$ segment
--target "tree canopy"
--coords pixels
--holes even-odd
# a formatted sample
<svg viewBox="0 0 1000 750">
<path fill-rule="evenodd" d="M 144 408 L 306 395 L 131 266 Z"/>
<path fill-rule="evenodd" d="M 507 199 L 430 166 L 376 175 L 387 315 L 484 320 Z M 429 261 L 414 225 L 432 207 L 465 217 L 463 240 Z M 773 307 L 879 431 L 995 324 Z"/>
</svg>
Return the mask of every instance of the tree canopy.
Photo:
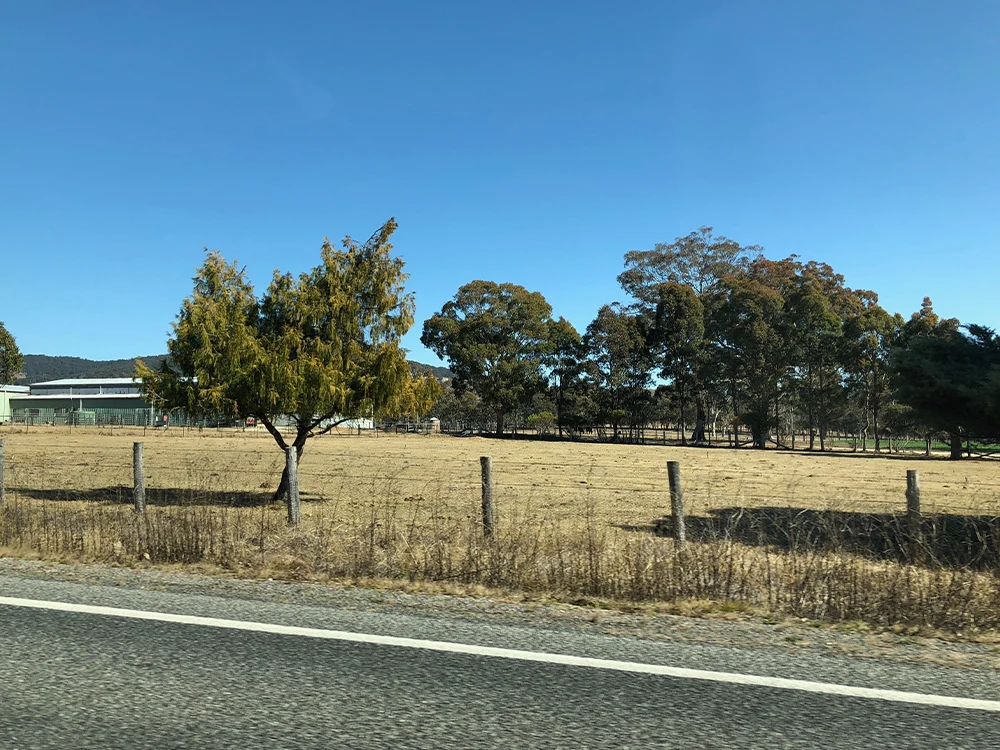
<svg viewBox="0 0 1000 750">
<path fill-rule="evenodd" d="M 442 309 L 424 323 L 421 342 L 448 362 L 455 376 L 453 386 L 456 392 L 473 391 L 495 415 L 497 435 L 503 435 L 505 414 L 529 401 L 533 395 L 545 388 L 544 366 L 553 349 L 552 338 L 554 327 L 551 307 L 540 293 L 532 292 L 516 284 L 477 280 L 464 285 Z"/>
<path fill-rule="evenodd" d="M 414 300 L 404 289 L 403 261 L 391 255 L 390 237 L 398 225 L 391 218 L 364 245 L 345 237 L 339 249 L 324 239 L 317 267 L 296 277 L 276 271 L 265 294 L 258 296 L 238 263 L 228 263 L 218 252 L 209 252 L 194 279 L 193 293 L 184 300 L 168 344 L 170 358 L 154 371 L 137 361 L 136 375 L 142 379 L 142 391 L 153 401 L 168 408 L 180 408 L 191 414 L 222 414 L 240 418 L 253 417 L 266 427 L 280 448 L 294 447 L 299 458 L 308 439 L 326 432 L 347 419 L 426 409 L 426 404 L 415 404 L 437 396 L 421 380 L 411 378 L 400 340 L 413 323 Z M 283 474 L 275 497 L 286 495 L 287 477 Z M 278 422 L 285 418 L 291 423 L 291 434 L 283 433 Z"/>
<path fill-rule="evenodd" d="M 9 384 L 19 377 L 22 371 L 24 363 L 23 357 L 17 346 L 15 338 L 0 321 L 0 384 Z"/>
<path fill-rule="evenodd" d="M 960 458 L 964 440 L 974 439 L 987 441 L 1000 439 L 1000 410 L 997 398 L 1000 381 L 1000 338 L 989 328 L 973 325 L 962 331 L 949 320 L 943 321 L 925 314 L 921 319 L 916 314 L 912 320 L 919 326 L 906 347 L 896 349 L 892 363 L 897 384 L 896 395 L 900 402 L 912 409 L 917 420 L 931 429 L 945 433 L 950 437 L 952 458 Z"/>
</svg>

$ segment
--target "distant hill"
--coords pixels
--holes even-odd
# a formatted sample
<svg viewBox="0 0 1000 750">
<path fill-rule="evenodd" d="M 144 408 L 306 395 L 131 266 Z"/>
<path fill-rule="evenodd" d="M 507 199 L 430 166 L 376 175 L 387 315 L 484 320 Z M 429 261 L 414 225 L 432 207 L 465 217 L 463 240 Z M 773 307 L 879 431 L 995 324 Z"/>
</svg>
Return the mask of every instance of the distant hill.
<svg viewBox="0 0 1000 750">
<path fill-rule="evenodd" d="M 104 378 L 129 377 L 134 373 L 135 359 L 106 360 L 98 361 L 74 357 L 25 354 L 24 358 L 23 377 L 17 380 L 17 384 L 27 384 L 67 378 Z M 167 355 L 142 356 L 146 365 L 152 368 L 157 368 Z"/>
<path fill-rule="evenodd" d="M 67 378 L 100 378 L 131 377 L 134 371 L 135 359 L 126 359 L 97 361 L 74 357 L 27 354 L 24 358 L 24 376 L 16 381 L 17 384 L 27 384 Z M 446 368 L 432 366 L 410 361 L 411 373 L 420 374 L 431 371 L 439 380 L 453 377 L 452 372 Z M 141 356 L 147 366 L 156 370 L 167 355 Z"/>
<path fill-rule="evenodd" d="M 440 381 L 453 379 L 454 373 L 445 367 L 433 366 L 413 361 L 408 361 L 410 371 L 412 375 L 423 375 L 429 372 Z"/>
</svg>

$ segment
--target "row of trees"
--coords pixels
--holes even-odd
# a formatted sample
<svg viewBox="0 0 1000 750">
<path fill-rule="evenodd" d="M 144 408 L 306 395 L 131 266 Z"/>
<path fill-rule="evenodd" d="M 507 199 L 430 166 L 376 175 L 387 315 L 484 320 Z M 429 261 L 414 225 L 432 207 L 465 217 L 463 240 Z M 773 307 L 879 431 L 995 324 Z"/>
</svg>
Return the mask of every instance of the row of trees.
<svg viewBox="0 0 1000 750">
<path fill-rule="evenodd" d="M 475 281 L 460 288 L 454 298 L 424 323 L 422 343 L 449 362 L 455 380 L 436 408 L 445 415 L 489 413 L 499 435 L 509 414 L 554 412 L 557 430 L 609 426 L 616 438 L 625 440 L 650 423 L 676 422 L 692 427 L 690 440 L 698 444 L 719 427 L 748 430 L 750 444 L 760 448 L 804 431 L 810 449 L 826 450 L 831 432 L 854 434 L 865 451 L 870 439 L 880 452 L 888 435 L 946 436 L 957 459 L 968 440 L 989 441 L 1000 437 L 1000 341 L 991 329 L 938 317 L 929 298 L 909 320 L 882 309 L 874 292 L 851 289 L 828 264 L 791 257 L 776 261 L 763 257 L 760 247 L 740 245 L 705 228 L 669 243 L 625 254 L 625 269 L 618 280 L 631 301 L 603 306 L 582 335 L 564 318 L 555 318 L 543 296 L 514 284 Z"/>
<path fill-rule="evenodd" d="M 628 252 L 619 282 L 632 301 L 603 306 L 582 335 L 538 294 L 517 285 L 474 280 L 423 325 L 422 342 L 449 362 L 455 375 L 446 393 L 432 375 L 412 375 L 399 342 L 414 322 L 414 299 L 403 289 L 407 276 L 389 241 L 397 225 L 391 218 L 363 245 L 347 237 L 339 248 L 324 240 L 319 265 L 297 277 L 276 271 L 265 293 L 257 294 L 240 267 L 209 251 L 168 339 L 169 356 L 155 370 L 136 362 L 145 397 L 165 408 L 182 408 L 188 413 L 254 417 L 284 450 L 292 448 L 300 459 L 308 439 L 352 418 L 427 414 L 433 408 L 443 417 L 487 411 L 501 435 L 508 415 L 529 409 L 539 429 L 577 430 L 609 426 L 616 438 L 627 439 L 648 423 L 694 423 L 690 439 L 697 444 L 721 424 L 749 429 L 752 444 L 762 448 L 801 427 L 808 433 L 809 447 L 825 449 L 831 429 L 874 438 L 876 452 L 889 429 L 927 436 L 946 434 L 958 458 L 964 441 L 1000 438 L 1000 341 L 991 329 L 937 317 L 929 300 L 908 320 L 885 312 L 873 291 L 853 290 L 825 263 L 764 259 L 759 247 L 745 247 L 704 229 L 649 250 Z M 0 380 L 10 380 L 23 366 L 15 341 L 0 323 Z M 292 418 L 291 435 L 277 428 L 278 417 Z M 275 495 L 287 495 L 284 474 Z"/>
</svg>

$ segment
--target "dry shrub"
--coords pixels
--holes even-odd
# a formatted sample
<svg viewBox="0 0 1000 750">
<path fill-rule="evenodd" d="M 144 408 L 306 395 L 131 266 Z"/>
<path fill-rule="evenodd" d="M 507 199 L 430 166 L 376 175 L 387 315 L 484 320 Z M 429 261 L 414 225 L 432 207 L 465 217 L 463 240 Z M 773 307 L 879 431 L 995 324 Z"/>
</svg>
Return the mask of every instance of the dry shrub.
<svg viewBox="0 0 1000 750">
<path fill-rule="evenodd" d="M 593 522 L 589 512 L 577 521 L 553 521 L 526 508 L 501 518 L 494 539 L 484 539 L 476 514 L 454 515 L 453 510 L 421 497 L 408 497 L 405 503 L 373 499 L 364 512 L 338 513 L 335 506 L 308 506 L 302 525 L 289 528 L 279 507 L 181 505 L 149 507 L 145 515 L 137 516 L 129 506 L 112 503 L 41 502 L 14 496 L 0 510 L 0 546 L 53 558 L 129 563 L 206 563 L 237 571 L 291 578 L 357 580 L 375 578 L 451 582 L 588 600 L 597 598 L 628 602 L 676 602 L 694 599 L 754 607 L 819 620 L 918 625 L 953 631 L 1000 629 L 1000 581 L 995 573 L 964 568 L 918 567 L 842 551 L 747 544 L 727 537 L 724 530 L 677 550 L 672 539 L 617 529 Z M 372 498 L 389 497 L 373 488 Z"/>
</svg>

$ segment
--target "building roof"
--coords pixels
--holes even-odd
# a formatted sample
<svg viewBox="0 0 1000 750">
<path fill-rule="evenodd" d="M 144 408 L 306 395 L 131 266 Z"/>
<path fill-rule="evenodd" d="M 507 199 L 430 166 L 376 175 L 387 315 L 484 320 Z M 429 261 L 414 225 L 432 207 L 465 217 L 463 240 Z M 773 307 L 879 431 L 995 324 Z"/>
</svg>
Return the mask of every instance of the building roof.
<svg viewBox="0 0 1000 750">
<path fill-rule="evenodd" d="M 8 385 L 0 385 L 0 391 L 4 392 L 13 393 L 27 393 L 31 390 L 28 386 Z"/>
<path fill-rule="evenodd" d="M 51 401 L 55 400 L 66 401 L 64 400 L 78 401 L 116 399 L 121 399 L 142 400 L 141 396 L 135 393 L 127 394 L 100 394 L 100 393 L 88 394 L 51 393 L 53 394 L 12 395 L 11 402 L 17 401 L 18 403 L 26 401 L 39 400 Z"/>
<path fill-rule="evenodd" d="M 33 383 L 32 386 L 88 386 L 111 385 L 131 385 L 140 383 L 141 379 L 128 377 L 124 378 L 74 378 L 62 379 Z"/>
</svg>

